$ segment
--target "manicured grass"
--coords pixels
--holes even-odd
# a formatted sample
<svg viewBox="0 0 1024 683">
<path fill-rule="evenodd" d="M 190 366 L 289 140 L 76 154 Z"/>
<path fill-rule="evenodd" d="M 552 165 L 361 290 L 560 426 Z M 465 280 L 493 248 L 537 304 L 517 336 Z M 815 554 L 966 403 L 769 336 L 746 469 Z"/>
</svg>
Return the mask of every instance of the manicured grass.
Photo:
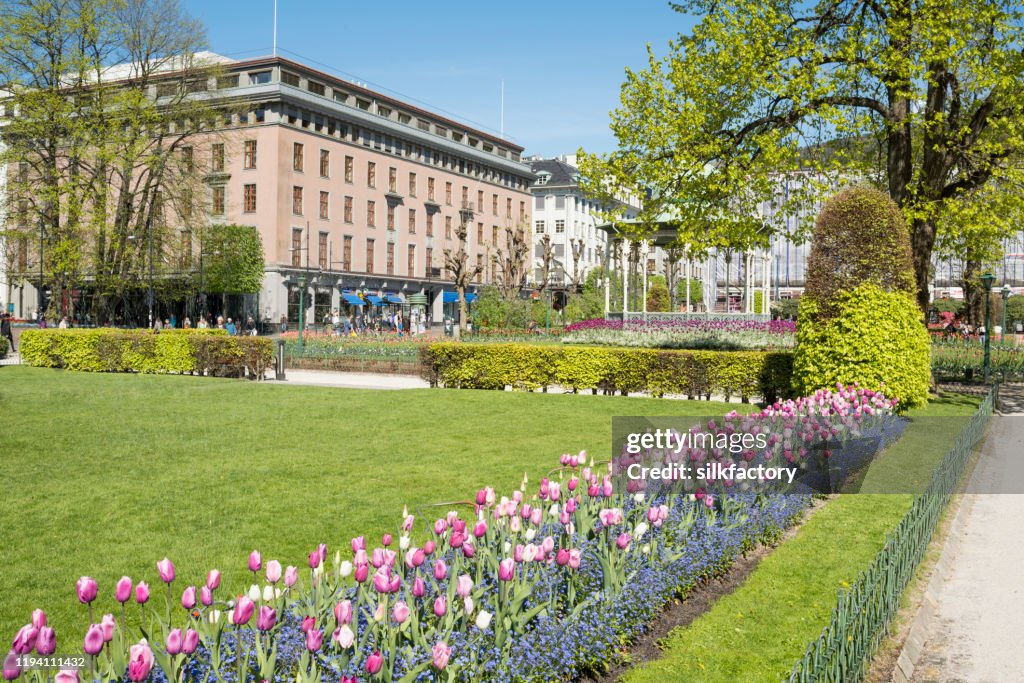
<svg viewBox="0 0 1024 683">
<path fill-rule="evenodd" d="M 5 546 L 0 565 L 0 636 L 10 638 L 37 606 L 46 609 L 58 631 L 81 637 L 87 617 L 75 598 L 74 583 L 80 575 L 93 575 L 100 583 L 99 610 L 114 611 L 113 586 L 122 573 L 157 585 L 155 562 L 167 555 L 178 565 L 177 597 L 186 584 L 201 582 L 209 568 L 220 568 L 230 590 L 250 585 L 245 559 L 253 547 L 285 564 L 304 566 L 308 552 L 324 541 L 332 553 L 358 534 L 374 537 L 397 528 L 404 503 L 415 513 L 431 503 L 465 499 L 484 484 L 509 493 L 528 471 L 533 483 L 556 465 L 560 454 L 584 449 L 605 458 L 611 444 L 612 415 L 719 415 L 745 405 L 583 395 L 558 395 L 457 390 L 374 391 L 271 385 L 193 377 L 84 374 L 22 367 L 0 368 L 0 460 L 5 474 L 0 519 Z M 430 520 L 449 508 L 423 511 Z M 155 591 L 155 605 L 163 606 L 162 592 Z"/>
<path fill-rule="evenodd" d="M 688 627 L 675 630 L 664 641 L 664 656 L 630 671 L 623 679 L 629 683 L 661 683 L 671 681 L 779 681 L 789 675 L 794 665 L 829 621 L 838 590 L 849 586 L 880 550 L 887 536 L 910 507 L 912 495 L 847 494 L 837 497 L 820 510 L 791 538 L 765 558 L 741 588 L 717 601 L 712 609 Z M 959 419 L 934 419 L 927 416 L 963 416 L 973 413 L 981 399 L 958 396 L 947 396 L 914 413 L 903 437 L 885 453 L 886 469 L 910 460 L 916 468 L 924 462 L 919 453 L 936 449 L 940 459 L 964 423 Z"/>
</svg>

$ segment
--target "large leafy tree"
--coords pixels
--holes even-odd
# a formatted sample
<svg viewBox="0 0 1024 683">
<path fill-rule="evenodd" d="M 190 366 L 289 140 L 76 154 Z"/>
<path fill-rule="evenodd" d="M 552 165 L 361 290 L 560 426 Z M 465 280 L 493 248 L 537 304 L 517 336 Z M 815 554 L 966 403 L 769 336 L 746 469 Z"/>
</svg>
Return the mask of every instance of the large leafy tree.
<svg viewBox="0 0 1024 683">
<path fill-rule="evenodd" d="M 611 125 L 620 149 L 603 157 L 584 155 L 582 169 L 592 191 L 599 194 L 617 185 L 653 190 L 644 215 L 674 214 L 691 235 L 733 244 L 756 243 L 764 236 L 757 208 L 763 200 L 777 198 L 778 174 L 799 174 L 803 181 L 787 200 L 792 204 L 810 201 L 831 190 L 841 178 L 878 183 L 908 216 L 919 305 L 927 306 L 930 263 L 941 228 L 969 239 L 976 226 L 947 219 L 952 215 L 981 217 L 987 208 L 1003 210 L 1024 200 L 1020 162 L 1024 144 L 1020 123 L 1024 97 L 1024 10 L 1013 0 L 821 0 L 805 3 L 788 0 L 690 0 L 672 7 L 699 17 L 692 33 L 671 42 L 665 58 L 650 50 L 647 68 L 627 71 L 619 108 L 612 113 Z M 958 208 L 967 202 L 977 206 L 968 212 Z"/>
</svg>

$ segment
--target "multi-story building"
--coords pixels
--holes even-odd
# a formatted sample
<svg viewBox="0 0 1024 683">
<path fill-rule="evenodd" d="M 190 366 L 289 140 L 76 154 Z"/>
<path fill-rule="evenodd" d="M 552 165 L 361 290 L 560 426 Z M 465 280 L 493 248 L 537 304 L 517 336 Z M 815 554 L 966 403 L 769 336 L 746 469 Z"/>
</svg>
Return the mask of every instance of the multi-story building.
<svg viewBox="0 0 1024 683">
<path fill-rule="evenodd" d="M 521 160 L 522 148 L 511 141 L 279 56 L 236 61 L 219 58 L 220 72 L 198 88 L 227 105 L 233 113 L 209 136 L 198 135 L 190 154 L 203 155 L 209 222 L 256 225 L 262 238 L 266 273 L 258 299 L 259 316 L 276 321 L 283 315 L 298 320 L 299 281 L 306 282 L 306 316 L 318 321 L 329 311 L 357 301 L 359 294 L 372 301 L 406 302 L 413 293 L 430 306 L 433 320 L 440 320 L 444 303 L 454 299 L 454 286 L 445 268 L 444 250 L 460 248 L 455 232 L 462 220 L 469 226 L 466 246 L 469 266 L 483 268 L 473 284 L 484 285 L 495 278 L 494 254 L 504 245 L 504 227 L 529 220 L 531 168 Z M 172 73 L 152 86 L 151 96 L 159 98 L 163 88 L 173 88 L 182 75 Z"/>
<path fill-rule="evenodd" d="M 549 284 L 558 287 L 567 286 L 575 278 L 573 252 L 574 243 L 581 250 L 578 264 L 581 283 L 585 273 L 602 264 L 607 234 L 596 227 L 606 221 L 601 213 L 607 209 L 581 190 L 575 155 L 563 155 L 552 159 L 533 157 L 526 158 L 536 178 L 530 188 L 533 198 L 533 267 L 530 280 L 535 286 L 543 277 L 541 265 L 543 254 L 543 239 L 550 238 L 554 258 L 549 275 Z M 640 210 L 640 198 L 625 195 L 622 199 L 624 205 L 623 218 L 632 220 Z"/>
</svg>

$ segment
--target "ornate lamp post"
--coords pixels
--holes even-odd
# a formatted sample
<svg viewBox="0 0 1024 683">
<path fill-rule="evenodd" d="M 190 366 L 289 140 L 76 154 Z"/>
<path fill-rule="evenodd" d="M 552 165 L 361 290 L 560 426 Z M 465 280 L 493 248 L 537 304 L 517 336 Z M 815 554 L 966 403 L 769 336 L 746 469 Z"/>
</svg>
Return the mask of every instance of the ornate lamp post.
<svg viewBox="0 0 1024 683">
<path fill-rule="evenodd" d="M 990 296 L 991 288 L 996 278 L 991 272 L 986 272 L 981 278 L 985 294 L 985 329 L 984 352 L 984 378 L 987 383 L 990 377 L 990 357 L 991 335 L 990 302 Z"/>
<path fill-rule="evenodd" d="M 1006 324 L 1007 306 L 1008 300 L 1012 293 L 1011 288 L 1005 282 L 1000 291 L 1003 303 L 1002 312 L 1001 341 L 1005 338 L 1007 329 Z"/>
</svg>

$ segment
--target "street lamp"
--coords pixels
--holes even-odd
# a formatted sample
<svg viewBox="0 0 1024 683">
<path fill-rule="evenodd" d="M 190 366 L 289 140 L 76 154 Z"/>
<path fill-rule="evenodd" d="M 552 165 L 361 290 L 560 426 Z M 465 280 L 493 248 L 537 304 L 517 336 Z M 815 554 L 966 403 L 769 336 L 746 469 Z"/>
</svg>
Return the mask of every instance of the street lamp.
<svg viewBox="0 0 1024 683">
<path fill-rule="evenodd" d="M 1008 300 L 1012 293 L 1012 291 L 1008 284 L 1004 284 L 1000 291 L 1003 303 L 1002 312 L 1001 341 L 1005 339 L 1007 327 L 1006 326 L 1006 322 L 1007 306 Z"/>
<path fill-rule="evenodd" d="M 38 318 L 39 327 L 44 327 L 44 316 L 45 312 L 44 303 L 44 227 L 45 223 L 43 217 L 40 215 L 39 224 L 40 239 L 39 256 L 39 287 L 37 296 L 39 313 Z"/>
<path fill-rule="evenodd" d="M 984 378 L 987 383 L 990 377 L 990 356 L 991 334 L 990 303 L 990 294 L 991 288 L 996 278 L 991 272 L 987 272 L 980 278 L 983 285 L 985 293 L 985 329 L 984 352 Z"/>
</svg>

